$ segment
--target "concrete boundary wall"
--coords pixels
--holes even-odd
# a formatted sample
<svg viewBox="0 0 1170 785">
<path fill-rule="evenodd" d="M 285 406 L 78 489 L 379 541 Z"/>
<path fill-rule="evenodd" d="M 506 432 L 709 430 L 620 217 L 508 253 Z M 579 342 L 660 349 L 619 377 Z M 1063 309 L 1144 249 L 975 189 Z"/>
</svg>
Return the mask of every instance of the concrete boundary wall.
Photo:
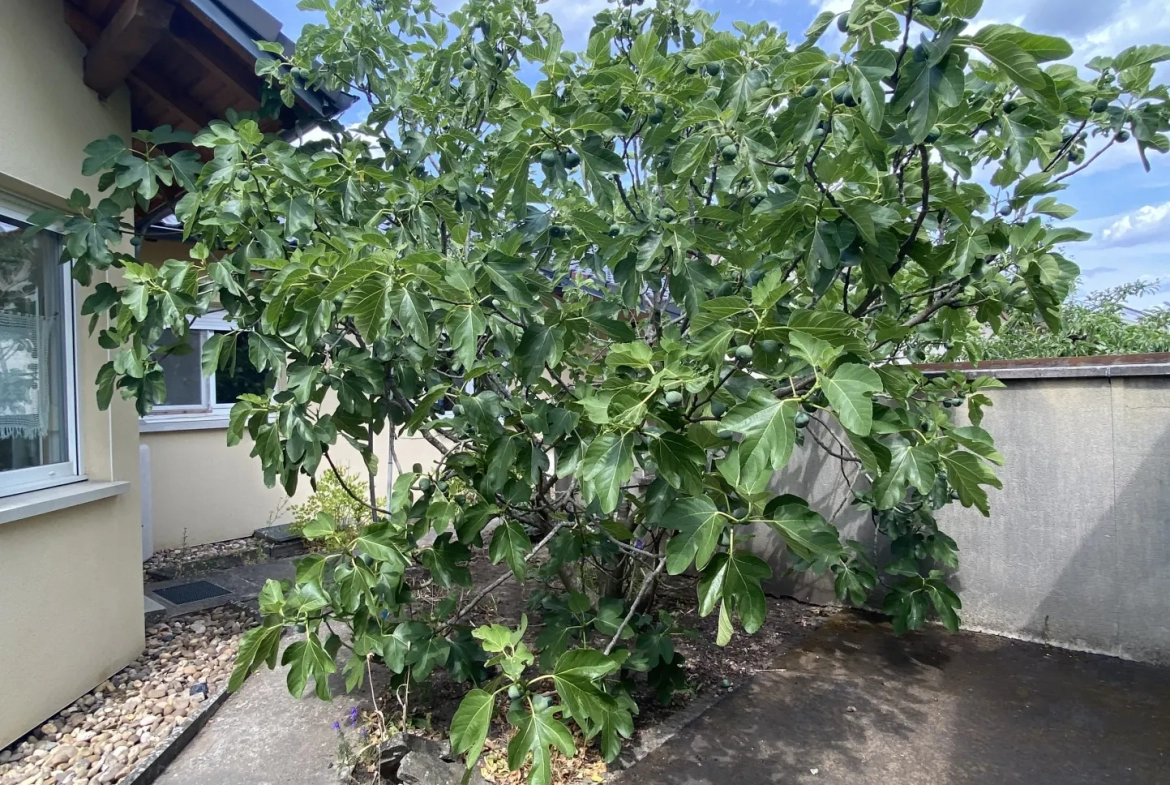
<svg viewBox="0 0 1170 785">
<path fill-rule="evenodd" d="M 962 621 L 967 628 L 1145 661 L 1170 663 L 1170 354 L 1134 357 L 1031 361 L 923 367 L 929 374 L 954 370 L 1001 378 L 1007 388 L 989 392 L 994 402 L 983 421 L 1008 463 L 997 472 L 1005 487 L 991 493 L 991 517 L 954 505 L 943 511 L 939 523 L 960 545 L 960 569 L 952 576 L 963 602 Z M 803 494 L 819 512 L 835 518 L 844 535 L 871 545 L 879 562 L 883 555 L 868 515 L 851 507 L 845 478 L 857 470 L 813 448 L 801 450 L 775 482 L 776 491 Z M 835 602 L 830 581 L 787 575 L 782 543 L 768 529 L 757 530 L 754 548 L 771 562 L 775 573 L 770 590 L 817 602 Z"/>
</svg>

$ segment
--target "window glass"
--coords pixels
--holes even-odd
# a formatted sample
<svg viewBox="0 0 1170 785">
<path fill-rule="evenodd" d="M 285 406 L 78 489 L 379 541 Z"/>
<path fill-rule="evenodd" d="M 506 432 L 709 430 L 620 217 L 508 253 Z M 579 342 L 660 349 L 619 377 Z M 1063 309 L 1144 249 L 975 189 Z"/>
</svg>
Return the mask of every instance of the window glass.
<svg viewBox="0 0 1170 785">
<path fill-rule="evenodd" d="M 172 350 L 158 361 L 163 369 L 166 391 L 164 406 L 200 407 L 204 405 L 200 353 L 202 332 L 190 331 L 183 342 L 178 342 L 171 330 L 165 330 L 159 344 L 160 348 Z"/>
<path fill-rule="evenodd" d="M 234 404 L 242 394 L 252 394 L 263 395 L 267 388 L 266 373 L 258 371 L 249 359 L 248 346 L 248 333 L 243 333 L 237 336 L 234 372 L 231 366 L 217 370 L 214 376 L 215 404 L 229 406 Z"/>
<path fill-rule="evenodd" d="M 65 287 L 57 237 L 45 231 L 31 238 L 22 235 L 26 225 L 0 216 L 0 472 L 64 463 L 71 460 L 67 384 L 70 359 Z"/>
</svg>

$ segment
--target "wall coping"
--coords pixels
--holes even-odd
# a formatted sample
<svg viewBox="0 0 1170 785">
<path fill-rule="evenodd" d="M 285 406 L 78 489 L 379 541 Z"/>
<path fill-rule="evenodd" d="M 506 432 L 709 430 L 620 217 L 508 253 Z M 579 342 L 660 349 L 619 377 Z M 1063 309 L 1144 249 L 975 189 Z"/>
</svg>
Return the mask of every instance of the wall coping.
<svg viewBox="0 0 1170 785">
<path fill-rule="evenodd" d="M 970 362 L 923 364 L 915 366 L 927 376 L 937 376 L 956 371 L 969 376 L 987 376 L 999 379 L 1041 379 L 1097 377 L 1102 378 L 1123 377 L 1170 376 L 1170 353 L 1152 353 L 1154 354 L 1112 355 L 1084 357 L 990 360 L 975 364 Z"/>
</svg>

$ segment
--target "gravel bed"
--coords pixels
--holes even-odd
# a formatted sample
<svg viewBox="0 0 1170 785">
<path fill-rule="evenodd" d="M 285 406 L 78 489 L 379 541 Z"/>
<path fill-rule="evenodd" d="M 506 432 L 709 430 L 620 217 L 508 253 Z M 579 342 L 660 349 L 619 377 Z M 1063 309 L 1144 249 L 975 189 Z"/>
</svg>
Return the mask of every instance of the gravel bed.
<svg viewBox="0 0 1170 785">
<path fill-rule="evenodd" d="M 231 673 L 240 635 L 253 624 L 253 616 L 245 610 L 227 606 L 172 619 L 146 629 L 146 650 L 133 663 L 47 721 L 27 737 L 0 752 L 0 785 L 101 785 L 120 782 L 178 728 L 187 723 L 200 704 L 224 688 Z"/>
<path fill-rule="evenodd" d="M 262 554 L 262 547 L 256 538 L 249 536 L 237 539 L 173 549 L 156 551 L 143 565 L 144 573 L 147 574 L 173 570 L 181 573 L 184 565 L 206 562 L 220 558 L 248 554 L 255 555 L 258 559 Z"/>
</svg>

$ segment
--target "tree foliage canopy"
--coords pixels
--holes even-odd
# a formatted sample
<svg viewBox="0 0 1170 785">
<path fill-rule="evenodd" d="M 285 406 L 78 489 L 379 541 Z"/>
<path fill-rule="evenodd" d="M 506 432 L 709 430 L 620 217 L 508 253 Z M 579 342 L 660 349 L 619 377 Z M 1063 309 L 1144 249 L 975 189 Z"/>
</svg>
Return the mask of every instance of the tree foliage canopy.
<svg viewBox="0 0 1170 785">
<path fill-rule="evenodd" d="M 196 316 L 221 307 L 238 331 L 208 340 L 202 357 L 205 374 L 230 362 L 241 334 L 256 367 L 270 372 L 270 395 L 246 395 L 232 408 L 229 443 L 248 441 L 268 480 L 288 489 L 332 465 L 334 445 L 348 441 L 366 457 L 371 487 L 351 489 L 353 498 L 373 500 L 369 524 L 352 533 L 322 515 L 304 529 L 331 551 L 302 560 L 294 585 L 269 584 L 260 599 L 265 623 L 245 638 L 233 686 L 263 663 L 275 666 L 281 627 L 303 624 L 307 636 L 283 654 L 293 693 L 313 682 L 323 697 L 342 642 L 321 621 L 342 620 L 354 633 L 344 674 L 356 686 L 373 656 L 402 678 L 425 679 L 439 667 L 474 684 L 451 725 L 455 748 L 475 761 L 502 693 L 509 693 L 510 765 L 532 761 L 531 782 L 548 782 L 550 748 L 572 752 L 571 720 L 612 759 L 632 729 L 629 684 L 644 677 L 665 696 L 684 682 L 674 620 L 651 606 L 659 580 L 695 570 L 700 613 L 718 615 L 718 644 L 763 625 L 768 565 L 745 548 L 751 525 L 771 527 L 786 544 L 793 567 L 831 575 L 841 599 L 861 604 L 881 581 L 897 629 L 918 628 L 932 611 L 954 630 L 960 605 L 943 572 L 957 565 L 955 543 L 936 527 L 934 511 L 954 500 L 987 513 L 998 453 L 980 423 L 989 381 L 925 377 L 903 361 L 906 353 L 960 345 L 1019 316 L 1055 324 L 1078 271 L 1059 249 L 1088 235 L 1062 224 L 1074 211 L 1056 196 L 1102 147 L 1135 143 L 1145 155 L 1168 150 L 1167 90 L 1150 82 L 1170 47 L 1140 47 L 1093 61 L 1082 79 L 1063 40 L 1000 24 L 972 26 L 981 0 L 857 0 L 845 15 L 822 14 L 801 37 L 761 24 L 715 30 L 713 17 L 678 0 L 623 2 L 597 15 L 585 52 L 569 52 L 555 23 L 531 0 L 473 0 L 444 19 L 427 0 L 302 0 L 327 15 L 326 25 L 306 25 L 294 54 L 278 48 L 258 66 L 287 104 L 299 84 L 350 91 L 368 102 L 367 122 L 297 145 L 263 134 L 251 116 L 216 122 L 193 139 L 211 160 L 173 151 L 170 129 L 94 142 L 84 166 L 108 195 L 94 207 L 79 194 L 65 252 L 82 282 L 113 266 L 122 278 L 97 284 L 84 312 L 107 316 L 98 337 L 115 355 L 96 380 L 103 406 L 119 391 L 145 412 L 164 398 L 160 335 L 183 335 Z M 842 541 L 832 517 L 773 479 L 796 456 L 823 451 L 843 459 L 894 560 L 878 568 L 863 545 Z M 194 252 L 155 268 L 119 250 L 122 213 L 174 179 L 188 190 L 176 211 Z M 443 453 L 436 467 L 399 473 L 386 510 L 376 503 L 374 437 L 419 432 Z M 540 634 L 466 622 L 478 601 L 508 576 L 534 583 Z M 473 587 L 467 561 L 480 550 L 509 571 L 492 584 Z M 436 606 L 413 601 L 430 581 L 450 593 Z M 832 26 L 846 34 L 839 53 L 820 45 Z"/>
<path fill-rule="evenodd" d="M 1013 315 L 1000 333 L 988 335 L 984 342 L 972 342 L 964 348 L 968 359 L 977 360 L 1140 354 L 1170 351 L 1170 310 L 1163 306 L 1136 312 L 1127 309 L 1126 303 L 1135 297 L 1157 293 L 1161 287 L 1155 282 L 1141 280 L 1081 296 L 1072 293 L 1062 307 L 1060 323 L 1055 329 L 1024 314 Z"/>
</svg>

